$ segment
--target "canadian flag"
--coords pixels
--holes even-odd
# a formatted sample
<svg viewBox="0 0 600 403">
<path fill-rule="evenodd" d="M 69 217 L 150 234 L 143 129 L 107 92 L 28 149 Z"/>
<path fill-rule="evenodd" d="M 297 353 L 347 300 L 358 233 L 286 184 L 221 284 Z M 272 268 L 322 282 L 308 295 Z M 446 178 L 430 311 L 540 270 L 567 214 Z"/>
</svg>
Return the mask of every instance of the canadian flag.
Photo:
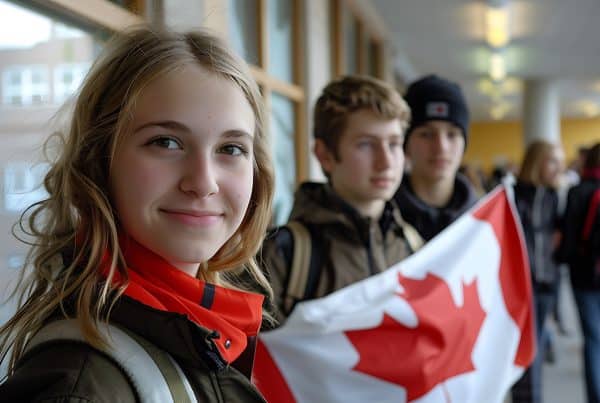
<svg viewBox="0 0 600 403">
<path fill-rule="evenodd" d="M 257 348 L 253 379 L 269 402 L 277 403 L 304 402 L 316 403 L 389 402 L 458 402 L 463 403 L 502 402 L 510 387 L 533 360 L 535 349 L 529 268 L 520 227 L 506 189 L 499 187 L 476 206 L 428 243 L 417 253 L 382 273 L 333 293 L 327 297 L 298 304 L 286 322 L 280 328 L 261 334 Z"/>
</svg>

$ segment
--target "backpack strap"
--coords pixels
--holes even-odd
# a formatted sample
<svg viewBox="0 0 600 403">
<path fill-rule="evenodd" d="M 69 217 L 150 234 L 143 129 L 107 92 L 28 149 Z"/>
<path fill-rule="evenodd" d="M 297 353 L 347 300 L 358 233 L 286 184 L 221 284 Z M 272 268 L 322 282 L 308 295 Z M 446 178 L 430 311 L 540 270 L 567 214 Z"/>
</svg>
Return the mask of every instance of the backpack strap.
<svg viewBox="0 0 600 403">
<path fill-rule="evenodd" d="M 110 342 L 110 347 L 103 351 L 124 370 L 135 389 L 142 403 L 198 403 L 191 386 L 187 378 L 180 367 L 171 356 L 148 341 L 130 332 L 110 324 L 101 323 L 98 328 L 102 336 Z M 72 319 L 61 319 L 50 323 L 41 328 L 27 344 L 26 351 L 45 343 L 60 340 L 73 341 L 87 343 L 76 320 Z"/>
<path fill-rule="evenodd" d="M 590 237 L 590 235 L 597 215 L 600 208 L 600 189 L 595 190 L 590 199 L 589 207 L 586 216 L 583 229 L 582 236 L 582 240 L 587 241 Z"/>
<path fill-rule="evenodd" d="M 293 241 L 293 254 L 290 268 L 289 279 L 283 303 L 285 309 L 289 314 L 298 300 L 302 300 L 305 296 L 310 269 L 311 258 L 312 254 L 311 235 L 307 228 L 301 223 L 297 221 L 289 221 L 285 227 L 290 231 Z"/>
<path fill-rule="evenodd" d="M 400 216 L 398 222 L 402 230 L 405 239 L 412 253 L 416 252 L 418 250 L 425 244 L 424 240 L 414 226 L 413 226 L 407 222 Z"/>
</svg>

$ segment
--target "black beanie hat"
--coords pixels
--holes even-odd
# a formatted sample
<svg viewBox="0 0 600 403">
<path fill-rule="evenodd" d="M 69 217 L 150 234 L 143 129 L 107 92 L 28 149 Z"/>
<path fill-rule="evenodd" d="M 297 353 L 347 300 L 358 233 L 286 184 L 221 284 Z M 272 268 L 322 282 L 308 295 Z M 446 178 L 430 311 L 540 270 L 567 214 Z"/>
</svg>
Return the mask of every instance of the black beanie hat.
<svg viewBox="0 0 600 403">
<path fill-rule="evenodd" d="M 444 79 L 434 75 L 428 75 L 412 83 L 408 88 L 404 98 L 408 104 L 411 110 L 411 120 L 410 125 L 406 132 L 406 139 L 404 144 L 407 144 L 408 137 L 414 128 L 430 120 L 444 120 L 452 123 L 461 128 L 466 144 L 467 140 L 469 121 L 469 111 L 462 91 L 458 84 Z"/>
</svg>

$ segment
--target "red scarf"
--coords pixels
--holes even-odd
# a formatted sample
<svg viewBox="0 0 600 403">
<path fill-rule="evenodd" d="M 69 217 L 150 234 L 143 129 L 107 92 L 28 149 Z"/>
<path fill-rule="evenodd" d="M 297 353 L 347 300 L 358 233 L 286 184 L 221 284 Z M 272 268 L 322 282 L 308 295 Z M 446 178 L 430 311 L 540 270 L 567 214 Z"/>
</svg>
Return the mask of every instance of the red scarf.
<svg viewBox="0 0 600 403">
<path fill-rule="evenodd" d="M 218 332 L 220 337 L 213 339 L 223 358 L 231 364 L 246 349 L 248 337 L 256 336 L 261 324 L 263 295 L 256 294 L 230 289 L 206 283 L 189 275 L 173 266 L 157 255 L 130 238 L 120 237 L 120 244 L 127 266 L 129 281 L 124 294 L 144 304 L 159 310 L 184 314 L 192 321 L 201 326 Z M 102 274 L 107 275 L 110 259 L 108 251 L 103 258 Z M 118 285 L 122 282 L 117 272 L 112 284 Z"/>
</svg>

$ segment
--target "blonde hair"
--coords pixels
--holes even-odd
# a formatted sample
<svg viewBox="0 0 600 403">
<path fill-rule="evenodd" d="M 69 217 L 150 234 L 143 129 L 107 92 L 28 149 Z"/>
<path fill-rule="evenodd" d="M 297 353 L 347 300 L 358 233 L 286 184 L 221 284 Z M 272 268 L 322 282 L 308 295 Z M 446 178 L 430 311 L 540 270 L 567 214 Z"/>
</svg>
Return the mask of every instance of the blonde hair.
<svg viewBox="0 0 600 403">
<path fill-rule="evenodd" d="M 68 130 L 51 137 L 60 140 L 60 153 L 51 163 L 51 167 L 44 180 L 48 198 L 29 207 L 22 215 L 19 223 L 24 232 L 34 238 L 24 266 L 33 268 L 30 278 L 19 282 L 27 287 L 21 292 L 18 311 L 0 330 L 0 357 L 4 358 L 11 346 L 13 350 L 9 366 L 11 372 L 33 333 L 39 329 L 47 318 L 60 309 L 65 317 L 70 310 L 78 320 L 87 341 L 98 348 L 107 345 L 97 330 L 98 320 L 108 320 L 110 308 L 124 289 L 115 290 L 109 285 L 117 270 L 127 280 L 127 275 L 118 242 L 116 216 L 109 199 L 108 181 L 112 160 L 119 143 L 128 130 L 134 106 L 144 87 L 154 80 L 186 65 L 197 64 L 209 72 L 234 83 L 243 92 L 255 115 L 254 158 L 254 181 L 250 203 L 240 227 L 210 260 L 203 263 L 198 277 L 228 287 L 242 288 L 218 273 L 243 267 L 262 288 L 270 292 L 270 286 L 254 260 L 270 220 L 274 180 L 270 156 L 263 128 L 264 120 L 260 92 L 245 63 L 231 52 L 218 38 L 203 32 L 177 33 L 145 27 L 137 27 L 115 36 L 89 72 L 77 98 Z M 72 251 L 72 260 L 57 268 L 48 264 L 52 258 L 66 250 Z M 102 257 L 110 251 L 110 269 L 106 280 L 100 276 L 98 270 Z"/>
<path fill-rule="evenodd" d="M 315 139 L 322 139 L 328 148 L 336 158 L 339 158 L 338 147 L 340 139 L 345 129 L 350 115 L 360 110 L 369 110 L 383 119 L 400 119 L 403 130 L 407 128 L 410 117 L 410 109 L 404 100 L 395 89 L 383 81 L 367 76 L 346 76 L 329 83 L 323 90 L 315 105 L 314 112 L 314 123 L 313 132 Z"/>
<path fill-rule="evenodd" d="M 542 140 L 536 140 L 529 144 L 526 150 L 518 177 L 520 181 L 538 186 L 548 185 L 542 182 L 542 165 L 545 159 L 549 157 L 553 151 L 555 151 L 559 146 L 550 142 Z"/>
</svg>

